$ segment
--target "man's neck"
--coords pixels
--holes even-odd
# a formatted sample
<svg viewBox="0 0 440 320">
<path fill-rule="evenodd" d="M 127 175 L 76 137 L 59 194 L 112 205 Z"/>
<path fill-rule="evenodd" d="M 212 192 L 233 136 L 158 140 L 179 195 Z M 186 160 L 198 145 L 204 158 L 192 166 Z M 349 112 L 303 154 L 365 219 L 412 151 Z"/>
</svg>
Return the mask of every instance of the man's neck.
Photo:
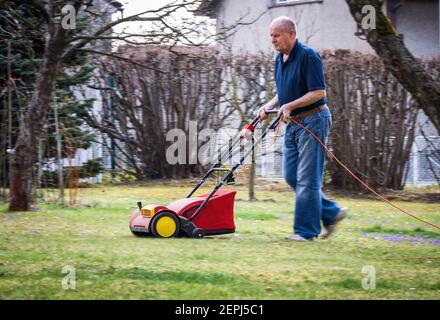
<svg viewBox="0 0 440 320">
<path fill-rule="evenodd" d="M 294 49 L 292 48 L 289 52 L 283 53 L 283 60 L 285 63 L 288 59 L 292 50 Z"/>
<path fill-rule="evenodd" d="M 285 63 L 288 59 L 295 45 L 296 41 L 296 38 L 295 41 L 294 41 L 292 46 L 289 48 L 291 49 L 285 52 L 283 52 L 283 60 Z"/>
</svg>

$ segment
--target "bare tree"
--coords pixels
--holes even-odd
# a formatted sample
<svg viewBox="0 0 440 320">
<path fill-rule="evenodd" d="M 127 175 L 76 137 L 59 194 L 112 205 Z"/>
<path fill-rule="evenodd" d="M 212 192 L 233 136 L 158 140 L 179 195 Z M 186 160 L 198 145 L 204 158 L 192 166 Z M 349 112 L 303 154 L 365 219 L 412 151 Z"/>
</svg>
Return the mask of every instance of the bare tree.
<svg viewBox="0 0 440 320">
<path fill-rule="evenodd" d="M 45 29 L 45 37 L 44 52 L 40 68 L 37 73 L 37 79 L 30 103 L 27 105 L 19 135 L 10 162 L 10 195 L 9 210 L 28 210 L 31 202 L 32 186 L 31 180 L 37 145 L 52 99 L 57 75 L 64 61 L 76 58 L 81 52 L 111 56 L 130 63 L 130 61 L 114 52 L 109 47 L 92 45 L 107 40 L 143 45 L 148 44 L 167 44 L 170 49 L 179 44 L 187 44 L 201 46 L 213 41 L 216 37 L 208 34 L 209 28 L 203 21 L 193 19 L 189 16 L 179 19 L 175 19 L 175 14 L 185 11 L 189 14 L 193 13 L 200 4 L 200 0 L 177 0 L 159 9 L 149 10 L 127 17 L 123 17 L 110 22 L 105 19 L 110 9 L 109 5 L 114 5 L 118 2 L 104 0 L 108 5 L 101 6 L 102 1 L 94 0 L 80 0 L 62 1 L 56 0 L 40 1 L 36 0 L 30 1 L 19 0 L 13 4 L 25 3 L 35 9 L 43 18 L 43 24 L 35 27 Z M 113 28 L 122 23 L 143 22 L 145 26 L 144 32 L 136 33 L 123 31 L 112 33 Z M 78 23 L 78 30 L 71 30 L 65 27 L 62 22 L 68 16 L 63 11 L 67 6 L 74 11 L 74 18 Z M 225 37 L 234 32 L 233 27 L 221 31 L 217 36 Z M 81 27 L 81 23 L 93 24 L 94 28 Z M 17 22 L 12 19 L 8 22 L 15 28 L 19 29 L 19 25 L 14 26 Z M 237 26 L 245 22 L 237 21 Z"/>
<path fill-rule="evenodd" d="M 416 100 L 418 107 L 422 109 L 429 118 L 436 128 L 440 133 L 440 84 L 434 80 L 426 70 L 421 62 L 413 56 L 403 43 L 397 32 L 393 27 L 391 21 L 387 18 L 382 10 L 384 0 L 345 0 L 353 17 L 362 33 L 366 36 L 367 41 L 381 58 L 385 65 L 402 85 L 413 97 Z M 373 6 L 376 13 L 376 29 L 367 29 L 362 27 L 362 22 L 365 17 L 362 13 L 362 9 L 366 6 Z"/>
<path fill-rule="evenodd" d="M 415 134 L 416 121 L 418 110 L 414 106 L 414 102 L 408 93 L 385 68 L 377 56 L 354 54 L 341 49 L 334 54 L 327 52 L 323 54 L 325 64 L 328 86 L 328 96 L 329 104 L 334 111 L 333 127 L 330 137 L 330 143 L 333 147 L 336 156 L 346 163 L 370 185 L 374 187 L 401 189 L 404 183 L 403 175 L 410 153 Z M 345 189 L 355 189 L 360 187 L 348 176 L 330 159 L 329 166 L 333 184 Z"/>
<path fill-rule="evenodd" d="M 120 54 L 142 66 L 130 67 L 128 63 L 111 57 L 102 60 L 100 87 L 105 88 L 107 80 L 111 77 L 115 87 L 104 95 L 106 103 L 98 117 L 90 110 L 86 110 L 78 116 L 83 117 L 90 126 L 99 130 L 115 141 L 118 149 L 117 155 L 121 168 L 131 173 L 138 179 L 173 177 L 174 178 L 187 177 L 198 172 L 198 163 L 188 163 L 190 154 L 187 154 L 186 163 L 171 165 L 167 162 L 166 151 L 171 142 L 166 140 L 167 133 L 172 129 L 180 129 L 189 138 L 189 121 L 197 122 L 197 132 L 204 128 L 219 128 L 229 112 L 219 109 L 221 100 L 220 89 L 222 82 L 223 68 L 216 58 L 214 47 L 175 47 L 171 53 L 167 47 L 151 46 L 147 47 L 120 47 Z"/>
<path fill-rule="evenodd" d="M 232 108 L 239 116 L 240 122 L 235 125 L 242 127 L 255 117 L 255 113 L 258 108 L 273 97 L 275 93 L 275 89 L 273 85 L 273 69 L 272 56 L 261 53 L 252 56 L 238 55 L 233 56 L 230 51 L 225 57 L 227 74 L 224 80 L 225 84 L 225 96 L 228 97 L 229 104 Z M 253 149 L 251 155 L 251 163 L 248 178 L 248 188 L 249 200 L 253 201 L 257 200 L 255 194 L 255 185 L 257 158 L 263 155 L 257 152 L 258 149 Z M 264 122 L 263 128 L 267 127 L 268 123 Z"/>
<path fill-rule="evenodd" d="M 57 76 L 63 61 L 74 58 L 79 50 L 87 50 L 90 43 L 102 39 L 106 39 L 112 28 L 121 23 L 136 21 L 155 23 L 169 29 L 168 38 L 177 38 L 181 35 L 181 31 L 171 27 L 166 20 L 174 12 L 183 8 L 191 9 L 197 1 L 178 1 L 157 10 L 150 10 L 101 25 L 97 30 L 92 32 L 86 29 L 79 32 L 74 32 L 63 26 L 62 21 L 65 17 L 62 10 L 66 5 L 70 5 L 75 14 L 74 18 L 81 17 L 90 23 L 99 20 L 108 8 L 103 8 L 103 12 L 94 12 L 90 9 L 94 1 L 83 1 L 79 0 L 65 1 L 49 0 L 51 1 L 32 1 L 27 3 L 39 11 L 44 18 L 45 39 L 44 52 L 31 100 L 23 117 L 23 121 L 10 163 L 10 195 L 9 210 L 28 210 L 32 199 L 32 172 L 35 161 L 36 149 L 53 95 Z M 12 19 L 11 24 L 17 23 Z"/>
</svg>

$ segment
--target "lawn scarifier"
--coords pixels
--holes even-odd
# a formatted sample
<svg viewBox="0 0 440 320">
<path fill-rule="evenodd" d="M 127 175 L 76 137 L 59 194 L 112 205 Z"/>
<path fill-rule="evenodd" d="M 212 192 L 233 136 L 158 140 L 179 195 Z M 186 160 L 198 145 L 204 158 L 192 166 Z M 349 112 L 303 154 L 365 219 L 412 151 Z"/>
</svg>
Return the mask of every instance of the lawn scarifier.
<svg viewBox="0 0 440 320">
<path fill-rule="evenodd" d="M 246 125 L 232 144 L 220 153 L 217 162 L 213 164 L 186 198 L 177 200 L 167 205 L 149 205 L 143 206 L 141 202 L 137 203 L 138 209 L 133 212 L 129 224 L 131 232 L 136 236 L 153 236 L 157 238 L 170 238 L 184 236 L 195 238 L 202 238 L 206 235 L 214 235 L 235 233 L 234 214 L 234 202 L 236 191 L 232 190 L 218 190 L 225 184 L 233 184 L 235 180 L 234 173 L 244 162 L 258 143 L 265 138 L 269 130 L 275 129 L 281 120 L 279 115 L 267 128 L 256 141 L 253 135 L 255 128 L 260 122 L 259 116 L 255 118 L 251 123 Z M 233 155 L 237 148 L 241 146 L 242 140 L 253 138 L 251 148 L 241 157 L 239 162 L 228 168 L 222 163 Z M 220 173 L 224 174 L 210 193 L 196 197 L 192 197 L 196 191 L 200 188 L 213 173 Z M 266 112 L 276 114 L 277 110 Z"/>
<path fill-rule="evenodd" d="M 221 153 L 217 162 L 212 166 L 186 198 L 178 200 L 166 206 L 147 206 L 143 207 L 141 202 L 137 202 L 139 210 L 134 211 L 129 223 L 130 230 L 135 236 L 150 235 L 159 238 L 169 238 L 186 235 L 195 238 L 202 238 L 206 235 L 214 235 L 231 233 L 235 232 L 233 206 L 236 191 L 218 191 L 225 183 L 230 184 L 234 182 L 234 173 L 243 163 L 245 159 L 255 147 L 267 134 L 268 130 L 280 129 L 281 116 L 279 116 L 271 123 L 259 138 L 255 140 L 253 135 L 255 128 L 260 122 L 259 116 L 244 127 L 235 141 L 226 151 Z M 356 175 L 334 155 L 320 139 L 312 132 L 300 123 L 292 116 L 288 120 L 309 133 L 346 172 L 354 178 L 357 182 L 375 195 L 382 201 L 387 203 L 401 212 L 440 231 L 440 226 L 432 222 L 425 220 L 393 203 L 378 193 Z M 225 157 L 230 157 L 243 140 L 252 138 L 252 148 L 242 156 L 239 162 L 235 164 L 230 168 L 226 168 L 222 163 Z M 210 193 L 198 197 L 190 198 L 213 172 L 225 172 L 224 176 Z M 265 113 L 279 113 L 276 109 Z"/>
</svg>

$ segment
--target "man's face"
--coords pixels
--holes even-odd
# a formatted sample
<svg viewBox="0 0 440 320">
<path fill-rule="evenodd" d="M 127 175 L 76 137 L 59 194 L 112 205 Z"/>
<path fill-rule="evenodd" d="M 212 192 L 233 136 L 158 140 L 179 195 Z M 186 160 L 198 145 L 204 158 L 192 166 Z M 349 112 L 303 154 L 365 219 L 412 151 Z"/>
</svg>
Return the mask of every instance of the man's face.
<svg viewBox="0 0 440 320">
<path fill-rule="evenodd" d="M 296 39 L 296 35 L 295 32 L 290 32 L 286 31 L 283 27 L 278 24 L 274 25 L 270 27 L 270 31 L 273 47 L 274 45 L 275 51 L 276 50 L 282 53 L 288 54 L 293 47 L 294 44 Z"/>
</svg>

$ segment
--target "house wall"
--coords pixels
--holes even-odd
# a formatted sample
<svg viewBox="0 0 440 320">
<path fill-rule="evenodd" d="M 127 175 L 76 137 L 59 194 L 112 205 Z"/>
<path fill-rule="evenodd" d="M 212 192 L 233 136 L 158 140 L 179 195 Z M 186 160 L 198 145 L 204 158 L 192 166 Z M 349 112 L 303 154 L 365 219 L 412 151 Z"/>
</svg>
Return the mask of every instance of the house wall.
<svg viewBox="0 0 440 320">
<path fill-rule="evenodd" d="M 87 149 L 78 149 L 75 154 L 70 164 L 68 159 L 64 159 L 63 164 L 64 167 L 73 166 L 80 166 L 90 160 L 102 158 L 102 162 L 105 169 L 110 169 L 109 165 L 111 156 L 103 147 L 101 143 L 101 135 L 97 131 L 86 126 L 87 129 L 96 132 L 97 142 L 92 142 L 90 147 Z M 92 33 L 97 30 L 103 25 L 110 23 L 112 21 L 111 14 L 115 9 L 109 5 L 107 1 L 102 0 L 98 0 L 93 3 L 94 9 L 97 12 L 106 12 L 93 23 L 88 26 L 88 32 Z M 103 100 L 102 93 L 98 90 L 91 89 L 86 86 L 82 86 L 82 88 L 74 93 L 79 100 L 84 99 L 89 99 L 94 98 L 92 113 L 99 119 L 103 106 Z M 111 51 L 113 41 L 105 39 L 105 40 L 92 41 L 90 45 L 91 45 L 93 49 L 104 52 L 108 52 Z M 98 176 L 80 180 L 81 182 L 98 183 L 102 183 L 102 176 L 100 173 Z M 94 74 L 98 79 L 98 73 Z"/>
<path fill-rule="evenodd" d="M 403 6 L 396 12 L 396 27 L 399 33 L 403 34 L 405 44 L 413 54 L 421 58 L 426 57 L 426 58 L 439 55 L 440 54 L 439 27 L 439 0 L 407 0 L 402 2 Z"/>
<path fill-rule="evenodd" d="M 283 15 L 289 16 L 297 22 L 299 40 L 305 42 L 318 50 L 327 49 L 351 49 L 367 53 L 372 51 L 367 42 L 358 38 L 354 34 L 356 30 L 356 25 L 344 0 L 325 0 L 321 3 L 298 4 L 289 6 L 272 8 L 268 10 L 268 0 L 224 0 L 219 3 L 217 21 L 219 27 L 223 25 L 228 26 L 234 25 L 240 18 L 246 16 L 245 21 L 252 21 L 266 11 L 264 15 L 251 25 L 242 27 L 234 36 L 228 39 L 234 53 L 245 51 L 256 52 L 254 51 L 273 52 L 268 26 L 275 17 Z"/>
<path fill-rule="evenodd" d="M 355 36 L 356 26 L 345 0 L 325 0 L 321 2 L 297 4 L 288 6 L 268 8 L 269 0 L 221 0 L 217 8 L 217 27 L 232 26 L 244 16 L 244 22 L 251 22 L 265 12 L 267 12 L 251 25 L 243 26 L 231 37 L 227 40 L 226 47 L 231 47 L 232 53 L 264 51 L 262 52 L 273 52 L 268 28 L 272 20 L 277 16 L 286 15 L 291 17 L 297 22 L 299 39 L 318 50 L 329 49 L 349 49 L 365 53 L 374 53 L 368 43 Z M 440 54 L 439 27 L 439 9 L 438 0 L 403 0 L 403 5 L 397 12 L 397 28 L 399 32 L 404 34 L 404 40 L 411 52 L 417 56 L 432 56 Z"/>
</svg>

